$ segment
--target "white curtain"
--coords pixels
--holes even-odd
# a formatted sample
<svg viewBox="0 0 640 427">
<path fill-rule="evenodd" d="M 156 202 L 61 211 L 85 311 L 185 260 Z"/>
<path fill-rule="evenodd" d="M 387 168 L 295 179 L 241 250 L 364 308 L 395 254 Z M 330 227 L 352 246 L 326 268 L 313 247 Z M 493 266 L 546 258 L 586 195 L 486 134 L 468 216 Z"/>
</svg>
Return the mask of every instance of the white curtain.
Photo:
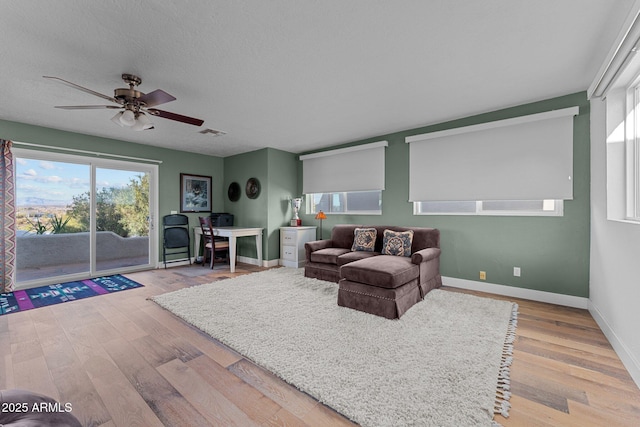
<svg viewBox="0 0 640 427">
<path fill-rule="evenodd" d="M 410 144 L 410 178 L 409 201 L 529 200 L 558 199 L 573 199 L 573 116 L 578 114 L 578 106 L 565 109 L 437 132 L 407 137 L 406 142 Z"/>
<path fill-rule="evenodd" d="M 385 190 L 385 147 L 389 146 L 386 140 L 373 143 L 300 156 L 303 163 L 303 194 L 360 191 Z"/>
</svg>

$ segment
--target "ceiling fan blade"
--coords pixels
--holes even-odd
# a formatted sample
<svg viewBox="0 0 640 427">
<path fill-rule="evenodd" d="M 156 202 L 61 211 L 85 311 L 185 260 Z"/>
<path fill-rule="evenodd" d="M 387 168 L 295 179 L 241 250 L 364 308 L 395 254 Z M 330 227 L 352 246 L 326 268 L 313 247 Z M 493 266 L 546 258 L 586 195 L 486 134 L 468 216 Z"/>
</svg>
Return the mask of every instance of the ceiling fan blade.
<svg viewBox="0 0 640 427">
<path fill-rule="evenodd" d="M 60 78 L 58 77 L 47 76 L 43 76 L 43 78 L 57 80 L 71 87 L 85 92 L 104 99 L 109 101 L 114 102 L 119 104 L 120 103 L 117 99 L 100 93 L 87 88 L 85 88 L 76 84 Z"/>
<path fill-rule="evenodd" d="M 182 115 L 152 108 L 151 108 L 146 110 L 150 114 L 154 116 L 160 117 L 185 123 L 197 126 L 201 126 L 204 122 L 203 120 Z"/>
<path fill-rule="evenodd" d="M 162 90 L 159 89 L 152 92 L 146 94 L 139 97 L 138 100 L 146 105 L 146 107 L 151 107 L 172 101 L 177 99 L 176 98 Z"/>
<path fill-rule="evenodd" d="M 119 109 L 123 108 L 121 106 L 111 105 L 83 105 L 81 106 L 55 106 L 55 108 L 71 110 L 92 109 Z"/>
</svg>

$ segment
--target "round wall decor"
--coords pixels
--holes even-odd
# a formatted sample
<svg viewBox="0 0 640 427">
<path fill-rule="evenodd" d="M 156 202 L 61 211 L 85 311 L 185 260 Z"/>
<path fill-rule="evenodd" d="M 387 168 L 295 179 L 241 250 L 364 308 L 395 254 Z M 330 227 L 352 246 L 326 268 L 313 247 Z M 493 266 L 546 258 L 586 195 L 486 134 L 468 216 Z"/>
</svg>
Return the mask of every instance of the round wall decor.
<svg viewBox="0 0 640 427">
<path fill-rule="evenodd" d="M 250 178 L 247 182 L 245 191 L 248 198 L 252 199 L 256 199 L 259 196 L 260 192 L 260 184 L 258 179 L 256 178 Z"/>
<path fill-rule="evenodd" d="M 229 185 L 228 192 L 228 196 L 229 200 L 234 202 L 238 201 L 241 195 L 241 190 L 240 186 L 237 182 L 233 182 Z"/>
</svg>

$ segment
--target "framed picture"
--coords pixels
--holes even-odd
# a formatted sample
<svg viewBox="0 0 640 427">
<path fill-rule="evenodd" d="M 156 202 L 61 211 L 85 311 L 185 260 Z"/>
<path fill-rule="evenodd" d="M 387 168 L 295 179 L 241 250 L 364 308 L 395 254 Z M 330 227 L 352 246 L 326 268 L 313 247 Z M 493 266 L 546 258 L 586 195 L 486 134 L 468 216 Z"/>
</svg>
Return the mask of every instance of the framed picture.
<svg viewBox="0 0 640 427">
<path fill-rule="evenodd" d="M 212 180 L 211 176 L 191 175 L 180 173 L 180 204 L 181 212 L 212 212 L 212 205 L 211 184 Z"/>
</svg>

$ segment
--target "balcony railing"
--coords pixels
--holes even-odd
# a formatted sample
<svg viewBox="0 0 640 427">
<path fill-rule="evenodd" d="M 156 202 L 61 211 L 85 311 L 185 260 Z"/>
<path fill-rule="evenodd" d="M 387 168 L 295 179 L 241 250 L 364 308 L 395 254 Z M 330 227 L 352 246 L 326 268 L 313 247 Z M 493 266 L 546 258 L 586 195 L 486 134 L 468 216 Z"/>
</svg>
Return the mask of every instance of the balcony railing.
<svg viewBox="0 0 640 427">
<path fill-rule="evenodd" d="M 74 273 L 89 272 L 90 254 L 90 236 L 88 232 L 79 233 L 51 234 L 36 235 L 29 234 L 16 237 L 16 279 L 18 283 L 26 281 Z M 96 232 L 96 267 L 98 271 L 121 267 L 136 265 L 143 265 L 149 263 L 149 237 L 130 237 L 124 238 L 112 232 Z"/>
</svg>

